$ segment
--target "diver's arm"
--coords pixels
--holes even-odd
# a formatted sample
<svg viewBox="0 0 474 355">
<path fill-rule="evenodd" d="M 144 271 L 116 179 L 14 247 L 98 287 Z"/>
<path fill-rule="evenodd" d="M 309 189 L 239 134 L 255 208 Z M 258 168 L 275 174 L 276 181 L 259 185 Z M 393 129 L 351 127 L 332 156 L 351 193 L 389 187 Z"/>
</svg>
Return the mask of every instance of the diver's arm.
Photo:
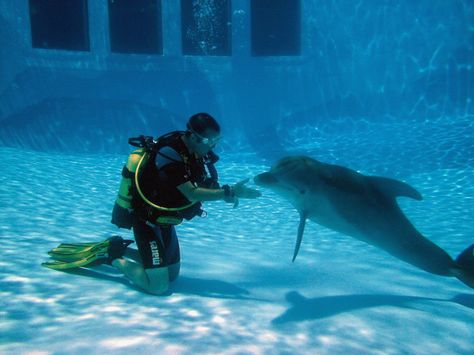
<svg viewBox="0 0 474 355">
<path fill-rule="evenodd" d="M 225 195 L 225 189 L 208 189 L 210 188 L 197 187 L 188 181 L 178 186 L 177 185 L 178 190 L 191 202 L 200 201 L 211 201 L 224 200 L 226 196 Z"/>
<path fill-rule="evenodd" d="M 261 196 L 260 192 L 254 189 L 244 186 L 248 181 L 250 179 L 246 179 L 232 186 L 224 185 L 223 188 L 216 189 L 212 189 L 200 187 L 197 187 L 190 182 L 189 181 L 177 186 L 178 190 L 191 202 L 198 201 L 210 201 L 223 200 L 229 203 L 235 203 L 237 198 L 244 198 L 253 199 Z"/>
</svg>

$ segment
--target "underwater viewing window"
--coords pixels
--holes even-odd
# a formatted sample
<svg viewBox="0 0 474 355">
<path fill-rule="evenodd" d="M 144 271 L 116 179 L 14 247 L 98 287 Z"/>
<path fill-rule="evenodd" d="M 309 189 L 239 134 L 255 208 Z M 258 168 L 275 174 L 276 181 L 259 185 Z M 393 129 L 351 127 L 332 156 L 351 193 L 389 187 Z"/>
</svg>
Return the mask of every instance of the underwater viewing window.
<svg viewBox="0 0 474 355">
<path fill-rule="evenodd" d="M 32 45 L 34 48 L 57 49 L 85 51 L 89 51 L 88 9 L 86 0 L 29 0 L 29 8 L 31 28 Z"/>
<path fill-rule="evenodd" d="M 108 0 L 109 17 L 110 43 L 112 52 L 123 53 L 151 54 L 163 54 L 162 33 L 162 12 L 160 0 Z"/>
<path fill-rule="evenodd" d="M 222 56 L 231 55 L 231 0 L 203 0 L 199 1 L 191 0 L 181 0 L 181 16 L 182 50 L 184 55 L 197 55 Z"/>
<path fill-rule="evenodd" d="M 251 51 L 253 56 L 275 56 L 296 55 L 300 55 L 300 30 L 301 4 L 300 0 L 251 0 Z"/>
</svg>

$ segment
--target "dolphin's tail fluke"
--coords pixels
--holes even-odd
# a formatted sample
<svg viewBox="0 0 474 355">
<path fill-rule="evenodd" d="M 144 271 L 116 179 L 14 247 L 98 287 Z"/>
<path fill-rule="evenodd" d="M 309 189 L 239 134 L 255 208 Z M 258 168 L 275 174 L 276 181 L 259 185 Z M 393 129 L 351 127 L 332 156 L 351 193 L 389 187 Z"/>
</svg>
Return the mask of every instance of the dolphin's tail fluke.
<svg viewBox="0 0 474 355">
<path fill-rule="evenodd" d="M 461 281 L 468 286 L 474 289 L 474 243 L 466 249 L 456 258 L 456 263 L 459 269 L 455 272 L 455 276 Z"/>
</svg>

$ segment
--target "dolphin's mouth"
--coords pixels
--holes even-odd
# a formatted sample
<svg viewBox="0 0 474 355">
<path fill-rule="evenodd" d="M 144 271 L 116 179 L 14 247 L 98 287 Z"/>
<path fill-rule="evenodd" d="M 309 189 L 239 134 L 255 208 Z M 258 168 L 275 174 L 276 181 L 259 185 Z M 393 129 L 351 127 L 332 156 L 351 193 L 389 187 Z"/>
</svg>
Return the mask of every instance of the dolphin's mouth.
<svg viewBox="0 0 474 355">
<path fill-rule="evenodd" d="M 271 173 L 267 172 L 256 175 L 254 178 L 254 183 L 259 186 L 267 186 L 273 184 L 277 182 L 277 179 Z"/>
</svg>

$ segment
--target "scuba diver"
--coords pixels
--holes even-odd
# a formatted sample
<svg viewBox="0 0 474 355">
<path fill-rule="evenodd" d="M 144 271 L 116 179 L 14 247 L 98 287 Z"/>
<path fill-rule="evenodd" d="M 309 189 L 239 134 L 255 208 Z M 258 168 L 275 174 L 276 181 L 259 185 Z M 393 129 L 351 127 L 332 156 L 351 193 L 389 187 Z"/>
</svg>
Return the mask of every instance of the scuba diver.
<svg viewBox="0 0 474 355">
<path fill-rule="evenodd" d="M 62 244 L 48 253 L 54 260 L 42 264 L 52 269 L 61 270 L 106 263 L 119 269 L 127 279 L 146 292 L 157 295 L 165 293 L 168 289 L 170 282 L 178 277 L 180 266 L 180 252 L 179 243 L 174 227 L 184 221 L 203 215 L 202 202 L 222 200 L 237 207 L 239 198 L 252 199 L 262 196 L 259 191 L 245 186 L 247 179 L 232 186 L 219 184 L 217 171 L 214 165 L 219 158 L 212 150 L 220 140 L 220 126 L 212 116 L 206 113 L 198 113 L 190 117 L 186 131 L 175 131 L 157 138 L 143 136 L 129 139 L 129 143 L 138 148 L 130 154 L 126 164 L 123 168 L 119 192 L 113 209 L 111 222 L 120 228 L 133 229 L 139 256 L 135 261 L 122 257 L 134 251 L 127 246 L 134 241 L 125 240 L 118 236 L 114 236 L 99 243 Z"/>
</svg>

